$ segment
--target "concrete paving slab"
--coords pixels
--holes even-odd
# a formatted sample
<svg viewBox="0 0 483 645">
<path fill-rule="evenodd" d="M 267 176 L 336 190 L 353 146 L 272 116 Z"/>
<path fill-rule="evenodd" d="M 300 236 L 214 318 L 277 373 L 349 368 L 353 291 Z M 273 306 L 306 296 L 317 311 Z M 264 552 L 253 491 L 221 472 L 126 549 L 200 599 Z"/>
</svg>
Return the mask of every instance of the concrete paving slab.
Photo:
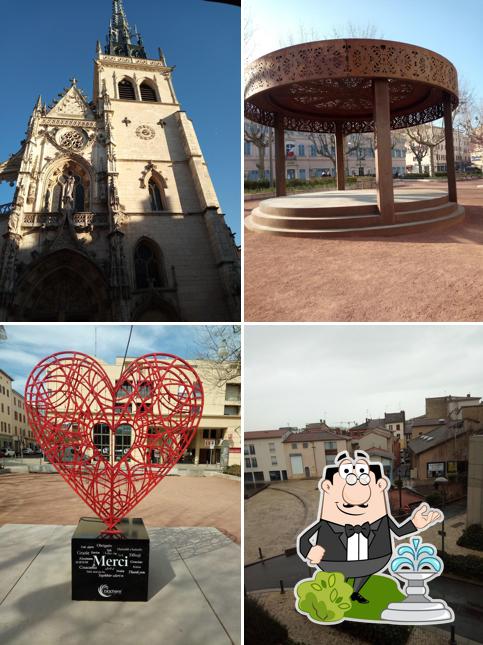
<svg viewBox="0 0 483 645">
<path fill-rule="evenodd" d="M 219 531 L 210 527 L 164 528 L 149 528 L 151 540 L 150 589 L 148 603 L 116 603 L 76 602 L 71 600 L 71 581 L 70 542 L 75 526 L 9 525 L 0 527 L 0 565 L 2 592 L 0 599 L 0 642 L 4 645 L 56 645 L 60 643 L 83 645 L 87 642 L 106 645 L 130 645 L 140 639 L 144 642 L 195 645 L 240 644 L 240 548 Z M 23 555 L 15 560 L 15 543 Z M 4 580 L 3 571 L 9 572 Z"/>
</svg>

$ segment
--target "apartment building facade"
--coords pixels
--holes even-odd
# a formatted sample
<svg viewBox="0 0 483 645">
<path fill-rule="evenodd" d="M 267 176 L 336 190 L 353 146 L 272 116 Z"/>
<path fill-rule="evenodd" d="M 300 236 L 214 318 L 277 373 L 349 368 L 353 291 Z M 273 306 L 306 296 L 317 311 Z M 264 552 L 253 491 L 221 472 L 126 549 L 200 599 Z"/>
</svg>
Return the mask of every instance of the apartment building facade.
<svg viewBox="0 0 483 645">
<path fill-rule="evenodd" d="M 330 135 L 315 135 L 314 139 L 307 133 L 291 131 L 285 131 L 286 178 L 290 180 L 296 179 L 306 181 L 325 176 L 335 176 L 335 144 Z M 347 176 L 375 176 L 375 155 L 372 135 L 353 135 L 346 137 L 345 160 L 345 170 Z M 264 166 L 263 173 L 266 179 L 275 179 L 275 162 L 274 141 L 272 136 L 268 144 L 265 148 L 261 159 L 258 147 L 249 141 L 245 141 L 244 148 L 245 165 L 244 174 L 246 180 L 257 180 L 259 176 L 259 170 L 257 166 L 262 162 Z M 394 146 L 392 150 L 392 163 L 393 175 L 400 176 L 405 175 L 406 152 L 404 139 L 398 135 L 394 142 Z M 321 149 L 327 152 L 325 157 L 320 153 Z M 318 136 L 324 137 L 319 141 Z"/>
<path fill-rule="evenodd" d="M 28 425 L 25 412 L 24 401 L 24 397 L 12 387 L 13 378 L 4 371 L 0 369 L 0 449 L 5 448 L 9 448 L 14 450 L 19 454 L 23 448 L 33 448 L 36 446 L 32 431 Z"/>
<path fill-rule="evenodd" d="M 241 449 L 241 380 L 238 375 L 226 380 L 222 377 L 223 371 L 218 363 L 205 360 L 191 360 L 187 362 L 196 370 L 203 386 L 204 396 L 204 403 L 203 414 L 196 435 L 181 458 L 179 463 L 217 467 L 226 467 L 232 465 L 240 465 Z M 123 369 L 123 361 L 125 370 L 133 358 L 127 358 L 117 357 L 114 364 L 108 365 L 97 359 L 102 365 L 113 383 L 117 381 Z M 133 438 L 130 434 L 126 441 L 126 449 L 131 443 Z M 237 371 L 226 369 L 226 374 L 231 374 Z"/>
</svg>

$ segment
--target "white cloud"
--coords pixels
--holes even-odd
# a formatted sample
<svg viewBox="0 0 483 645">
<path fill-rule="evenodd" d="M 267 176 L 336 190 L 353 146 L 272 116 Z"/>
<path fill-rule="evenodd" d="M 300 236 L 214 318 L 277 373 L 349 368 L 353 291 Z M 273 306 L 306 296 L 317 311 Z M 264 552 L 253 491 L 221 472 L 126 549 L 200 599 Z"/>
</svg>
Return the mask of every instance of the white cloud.
<svg viewBox="0 0 483 645">
<path fill-rule="evenodd" d="M 428 325 L 386 325 L 256 326 L 248 325 L 245 332 L 245 428 L 249 430 L 274 428 L 288 423 L 301 426 L 324 417 L 334 425 L 340 422 L 362 421 L 367 416 L 383 416 L 384 412 L 405 409 L 409 417 L 424 413 L 424 397 L 450 394 L 483 396 L 483 327 L 478 325 Z"/>
</svg>

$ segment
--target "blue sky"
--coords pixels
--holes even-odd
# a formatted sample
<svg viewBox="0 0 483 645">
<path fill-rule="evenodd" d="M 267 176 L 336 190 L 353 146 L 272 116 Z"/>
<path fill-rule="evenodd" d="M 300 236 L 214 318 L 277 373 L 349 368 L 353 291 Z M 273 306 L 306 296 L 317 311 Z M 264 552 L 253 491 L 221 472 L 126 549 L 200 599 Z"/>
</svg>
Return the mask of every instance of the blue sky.
<svg viewBox="0 0 483 645">
<path fill-rule="evenodd" d="M 5 325 L 7 340 L 0 343 L 0 368 L 14 379 L 13 388 L 22 393 L 29 373 L 41 359 L 55 352 L 73 350 L 80 351 L 99 358 L 107 362 L 113 362 L 117 356 L 124 356 L 129 335 L 130 325 L 42 325 Z M 183 325 L 134 325 L 128 355 L 136 357 L 154 351 L 175 354 L 186 360 L 200 356 L 200 348 L 205 335 L 203 326 Z M 95 354 L 95 337 L 97 329 L 97 354 Z"/>
<path fill-rule="evenodd" d="M 239 237 L 240 225 L 240 116 L 241 112 L 240 63 L 240 11 L 237 7 L 200 0 L 180 0 L 173 2 L 154 0 L 123 0 L 130 26 L 136 24 L 141 33 L 149 57 L 156 58 L 158 45 L 163 49 L 168 65 L 176 66 L 173 76 L 175 90 L 182 107 L 192 119 L 218 195 L 228 223 Z M 2 161 L 17 150 L 25 132 L 32 109 L 39 94 L 49 103 L 69 84 L 69 79 L 75 76 L 88 96 L 92 98 L 93 76 L 93 62 L 98 38 L 104 45 L 111 13 L 112 0 L 86 0 L 80 5 L 59 0 L 50 0 L 46 3 L 27 0 L 21 3 L 2 2 L 2 49 L 3 53 L 2 80 L 3 90 L 0 94 L 0 157 Z M 0 204 L 10 201 L 13 190 L 4 183 L 0 185 Z"/>
<path fill-rule="evenodd" d="M 310 34 L 314 31 L 320 39 L 331 36 L 333 28 L 343 32 L 348 22 L 364 27 L 369 24 L 375 26 L 380 37 L 391 40 L 399 40 L 431 49 L 448 58 L 456 67 L 459 73 L 474 89 L 477 96 L 483 99 L 483 74 L 481 62 L 481 27 L 483 23 L 483 0 L 438 0 L 434 2 L 422 2 L 418 0 L 405 0 L 397 3 L 392 0 L 369 0 L 365 2 L 358 0 L 346 0 L 339 2 L 332 0 L 244 0 L 246 13 L 250 18 L 253 34 L 253 44 L 248 47 L 250 58 L 254 58 L 289 44 L 291 35 L 294 43 L 299 41 L 300 27 Z"/>
</svg>

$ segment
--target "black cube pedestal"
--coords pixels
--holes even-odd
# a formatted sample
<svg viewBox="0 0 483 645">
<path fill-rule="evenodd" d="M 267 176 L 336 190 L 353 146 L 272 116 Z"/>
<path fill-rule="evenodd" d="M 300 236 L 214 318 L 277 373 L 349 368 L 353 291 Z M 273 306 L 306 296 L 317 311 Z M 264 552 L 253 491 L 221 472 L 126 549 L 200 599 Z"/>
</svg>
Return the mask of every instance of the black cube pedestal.
<svg viewBox="0 0 483 645">
<path fill-rule="evenodd" d="M 72 600 L 122 601 L 148 601 L 149 555 L 149 537 L 141 518 L 124 519 L 116 526 L 122 533 L 115 535 L 103 535 L 102 531 L 106 528 L 102 521 L 96 518 L 81 518 L 72 539 Z"/>
</svg>

